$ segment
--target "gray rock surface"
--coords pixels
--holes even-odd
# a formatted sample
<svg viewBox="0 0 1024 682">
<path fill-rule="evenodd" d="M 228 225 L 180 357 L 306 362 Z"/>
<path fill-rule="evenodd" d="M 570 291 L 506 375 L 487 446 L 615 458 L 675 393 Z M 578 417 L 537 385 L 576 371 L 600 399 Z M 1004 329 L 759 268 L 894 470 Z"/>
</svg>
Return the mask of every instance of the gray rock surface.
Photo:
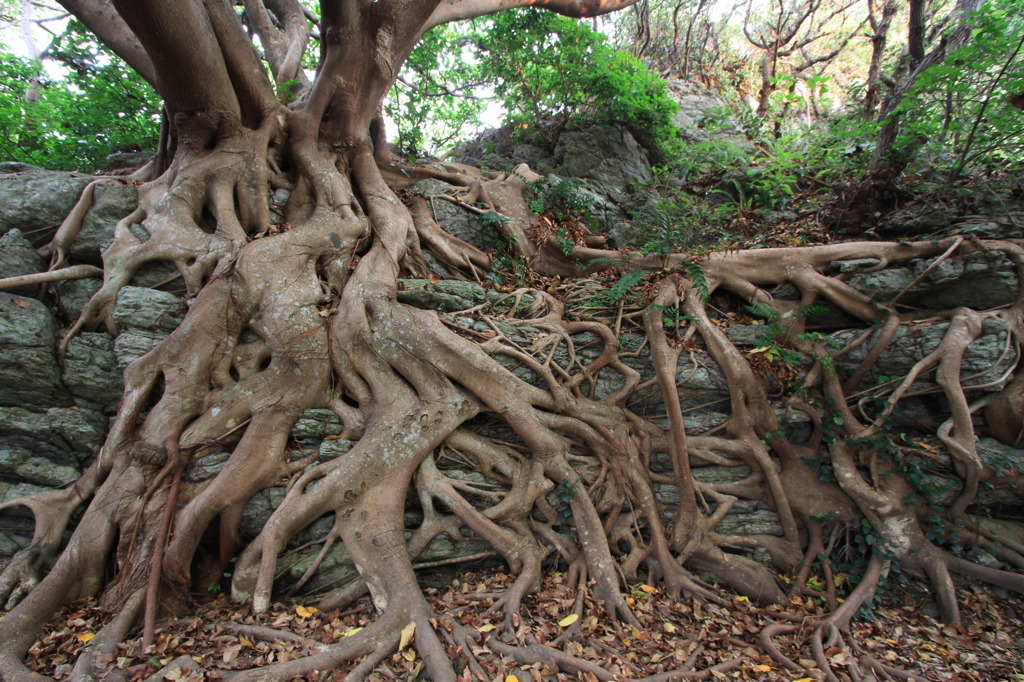
<svg viewBox="0 0 1024 682">
<path fill-rule="evenodd" d="M 1007 381 L 1006 375 L 1016 360 L 1014 353 L 1005 353 L 1008 330 L 1006 323 L 998 319 L 988 319 L 983 323 L 983 335 L 967 347 L 961 368 L 961 375 L 964 386 L 990 384 L 1003 376 L 1003 380 L 998 386 L 989 386 L 987 390 L 996 390 Z M 891 342 L 869 371 L 866 379 L 872 383 L 880 376 L 903 376 L 919 360 L 934 351 L 942 340 L 949 326 L 948 322 L 938 322 L 933 324 L 916 326 L 904 325 L 898 328 Z M 837 359 L 836 363 L 840 370 L 848 374 L 853 372 L 861 363 L 881 332 L 876 331 L 868 341 Z M 841 332 L 833 336 L 844 345 L 856 336 L 857 332 Z M 921 377 L 915 385 L 926 386 L 933 382 L 934 372 Z"/>
<path fill-rule="evenodd" d="M 108 155 L 104 164 L 104 169 L 108 171 L 117 171 L 130 170 L 140 168 L 153 159 L 155 155 L 153 152 L 121 152 Z"/>
<path fill-rule="evenodd" d="M 26 173 L 31 172 L 41 172 L 45 169 L 25 163 L 14 161 L 5 161 L 0 163 L 0 174 Z"/>
<path fill-rule="evenodd" d="M 71 256 L 78 261 L 102 266 L 102 253 L 113 241 L 114 229 L 118 221 L 132 212 L 137 206 L 137 194 L 134 187 L 112 179 L 99 180 L 94 190 L 93 203 L 85 218 L 81 229 L 70 249 Z"/>
<path fill-rule="evenodd" d="M 979 251 L 966 254 L 961 257 L 942 261 L 918 283 L 913 286 L 899 301 L 904 304 L 915 304 L 934 309 L 964 306 L 983 310 L 1009 304 L 1015 300 L 1018 284 L 1016 272 L 1012 263 L 1001 253 Z M 848 284 L 876 301 L 886 302 L 898 295 L 920 276 L 937 259 L 915 260 L 906 267 L 896 267 L 876 272 L 855 272 L 847 277 Z"/>
<path fill-rule="evenodd" d="M 79 279 L 67 280 L 54 285 L 54 291 L 56 296 L 59 315 L 64 323 L 70 325 L 78 318 L 89 300 L 102 287 L 102 281 L 98 278 Z"/>
<path fill-rule="evenodd" d="M 99 449 L 105 434 L 106 420 L 96 412 L 74 408 L 53 408 L 43 411 L 34 411 L 18 407 L 0 407 L 0 477 L 50 487 L 60 487 L 78 478 L 82 463 Z"/>
<path fill-rule="evenodd" d="M 108 334 L 100 332 L 95 333 L 83 332 L 75 337 L 69 342 L 64 361 L 63 382 L 75 398 L 76 404 L 110 414 L 116 411 L 124 389 L 121 370 L 114 349 L 114 341 Z"/>
<path fill-rule="evenodd" d="M 879 233 L 888 234 L 911 235 L 916 237 L 928 235 L 947 226 L 954 221 L 959 212 L 955 208 L 942 204 L 912 204 L 893 212 L 883 219 L 878 227 Z"/>
<path fill-rule="evenodd" d="M 474 283 L 451 280 L 443 280 L 432 284 L 428 280 L 410 279 L 403 281 L 403 287 L 398 293 L 398 299 L 403 302 L 427 310 L 442 310 L 448 312 L 455 312 L 465 310 L 484 302 L 484 289 Z"/>
<path fill-rule="evenodd" d="M 46 264 L 36 252 L 32 245 L 20 230 L 15 228 L 0 236 L 0 279 L 5 278 L 38 273 L 46 270 Z M 29 296 L 34 295 L 39 289 L 38 284 L 18 288 L 6 289 L 7 293 Z"/>
<path fill-rule="evenodd" d="M 292 429 L 292 435 L 299 439 L 313 439 L 322 440 L 327 437 L 340 435 L 343 430 L 343 425 L 337 415 L 329 409 L 311 409 L 302 413 Z"/>
<path fill-rule="evenodd" d="M 122 374 L 128 365 L 154 348 L 170 334 L 168 332 L 152 331 L 137 329 L 129 329 L 119 334 L 114 341 L 114 350 L 118 365 L 118 369 Z"/>
<path fill-rule="evenodd" d="M 172 294 L 154 289 L 130 286 L 124 288 L 119 292 L 113 312 L 113 319 L 121 332 L 113 342 L 113 348 L 117 361 L 118 370 L 122 373 L 129 363 L 148 352 L 171 333 L 181 323 L 188 308 L 182 300 Z"/>
<path fill-rule="evenodd" d="M 673 119 L 673 124 L 677 127 L 684 138 L 692 142 L 704 142 L 712 139 L 723 145 L 735 145 L 738 151 L 748 154 L 753 151 L 753 147 L 740 128 L 724 100 L 699 84 L 686 81 L 676 80 L 668 82 L 668 92 L 679 108 Z"/>
<path fill-rule="evenodd" d="M 428 199 L 432 214 L 440 226 L 450 234 L 480 249 L 489 250 L 494 249 L 496 235 L 492 234 L 492 230 L 485 228 L 476 214 L 466 210 L 449 201 L 441 199 Z M 405 191 L 410 194 L 428 197 L 441 194 L 449 194 L 452 189 L 451 185 L 435 179 L 426 179 L 410 185 Z"/>
<path fill-rule="evenodd" d="M 76 203 L 83 189 L 91 181 L 90 177 L 75 173 L 39 170 L 24 172 L 0 174 L 0 235 L 14 228 L 31 235 L 31 241 L 37 247 L 48 242 L 53 234 Z"/>
<path fill-rule="evenodd" d="M 562 133 L 554 152 L 555 172 L 560 176 L 588 179 L 590 185 L 614 201 L 623 202 L 628 200 L 631 182 L 652 180 L 653 176 L 646 152 L 625 129 L 616 127 L 590 129 L 586 131 L 568 131 Z"/>
<path fill-rule="evenodd" d="M 113 313 L 114 320 L 118 327 L 170 333 L 181 323 L 187 310 L 187 304 L 172 294 L 152 289 L 131 286 L 124 288 L 119 292 Z"/>
<path fill-rule="evenodd" d="M 37 300 L 0 292 L 0 387 L 0 406 L 34 407 L 71 406 L 72 396 L 62 384 L 56 360 L 56 321 L 43 303 Z"/>
</svg>

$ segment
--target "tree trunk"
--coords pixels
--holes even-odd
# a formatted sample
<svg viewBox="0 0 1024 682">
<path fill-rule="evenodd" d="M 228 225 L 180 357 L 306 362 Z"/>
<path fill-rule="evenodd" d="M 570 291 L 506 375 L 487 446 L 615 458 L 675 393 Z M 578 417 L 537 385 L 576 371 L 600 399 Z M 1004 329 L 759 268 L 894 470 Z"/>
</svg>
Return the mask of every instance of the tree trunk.
<svg viewBox="0 0 1024 682">
<path fill-rule="evenodd" d="M 897 9 L 896 0 L 887 0 L 882 9 L 881 17 L 875 17 L 873 2 L 870 9 L 869 20 L 872 30 L 871 40 L 872 48 L 872 54 L 867 77 L 865 95 L 863 106 L 863 116 L 866 121 L 874 118 L 879 99 L 878 88 L 888 35 L 888 31 Z"/>
</svg>

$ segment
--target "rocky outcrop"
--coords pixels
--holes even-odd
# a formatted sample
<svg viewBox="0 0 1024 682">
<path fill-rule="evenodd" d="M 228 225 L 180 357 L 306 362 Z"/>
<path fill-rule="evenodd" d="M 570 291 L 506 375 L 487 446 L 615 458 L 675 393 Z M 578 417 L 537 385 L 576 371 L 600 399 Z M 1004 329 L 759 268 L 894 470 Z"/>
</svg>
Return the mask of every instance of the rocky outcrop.
<svg viewBox="0 0 1024 682">
<path fill-rule="evenodd" d="M 51 312 L 40 300 L 0 292 L 0 386 L 4 387 L 0 395 L 0 406 L 33 408 L 70 407 L 73 403 L 72 396 L 62 383 L 56 357 L 56 348 L 58 325 Z"/>
<path fill-rule="evenodd" d="M 673 119 L 673 123 L 679 131 L 682 137 L 691 143 L 706 142 L 712 140 L 721 146 L 732 145 L 738 151 L 749 155 L 755 150 L 739 126 L 725 101 L 717 95 L 699 84 L 686 81 L 675 80 L 667 83 L 669 95 L 679 107 Z"/>
<path fill-rule="evenodd" d="M 36 248 L 48 242 L 78 200 L 82 191 L 93 178 L 76 173 L 49 171 L 29 167 L 18 172 L 0 174 L 0 234 L 5 234 L 12 229 L 19 229 L 24 234 L 31 235 L 31 241 Z"/>
<path fill-rule="evenodd" d="M 10 277 L 39 273 L 46 269 L 46 265 L 20 229 L 15 228 L 0 236 L 0 279 Z M 39 287 L 29 286 L 7 289 L 8 293 L 30 296 L 36 292 Z"/>
<path fill-rule="evenodd" d="M 71 246 L 71 257 L 77 261 L 102 266 L 102 253 L 113 240 L 114 229 L 118 221 L 133 211 L 137 205 L 136 191 L 134 187 L 112 179 L 98 180 L 94 192 L 92 206 L 86 215 L 81 230 Z"/>
<path fill-rule="evenodd" d="M 123 369 L 174 331 L 188 311 L 189 301 L 153 286 L 175 273 L 171 268 L 149 268 L 119 293 L 112 315 L 116 336 L 105 331 L 85 332 L 70 340 L 61 364 L 56 351 L 63 334 L 101 284 L 96 279 L 72 280 L 51 287 L 42 300 L 38 286 L 0 293 L 0 501 L 71 482 L 96 454 L 121 396 Z M 549 188 L 570 177 L 580 181 L 576 191 L 587 196 L 594 224 L 619 246 L 638 243 L 622 208 L 637 184 L 653 179 L 646 153 L 624 128 L 562 132 L 551 147 L 540 137 L 525 143 L 499 130 L 466 153 L 470 160 L 508 170 L 524 161 L 546 173 Z M 831 267 L 852 287 L 883 304 L 899 296 L 901 306 L 938 309 L 962 305 L 985 308 L 1011 303 L 1018 286 L 1015 267 L 1002 255 L 976 251 L 965 256 L 874 271 L 878 261 L 840 262 Z M 1 164 L 0 169 L 0 277 L 39 272 L 47 266 L 34 249 L 47 242 L 93 177 Z M 488 325 L 460 311 L 499 300 L 504 294 L 467 281 L 404 280 L 398 294 L 399 301 L 444 315 L 447 321 L 474 334 L 503 334 L 525 349 L 545 333 L 504 318 Z M 728 417 L 728 384 L 721 371 L 699 344 L 681 356 L 676 373 L 687 429 L 695 435 L 721 427 Z M 93 202 L 71 254 L 74 261 L 99 264 L 117 221 L 136 207 L 135 188 L 112 178 L 98 181 Z M 962 370 L 966 382 L 993 392 L 1005 383 L 1014 360 L 1008 330 L 999 320 L 987 320 L 981 337 L 967 349 Z M 293 428 L 290 458 L 314 463 L 343 456 L 354 444 L 342 438 L 342 423 L 332 411 L 318 408 L 305 412 Z M 938 321 L 900 327 L 889 348 L 865 380 L 899 375 L 937 347 L 949 323 Z M 446 231 L 481 249 L 493 250 L 496 238 L 475 213 L 434 197 L 452 188 L 434 179 L 411 184 L 407 193 L 427 197 L 433 214 Z M 711 129 L 732 126 L 718 103 L 697 88 L 674 86 L 672 92 L 682 106 L 676 124 L 696 143 Z M 766 503 L 739 502 L 715 530 L 721 533 L 781 534 L 778 518 Z M 282 580 L 296 582 L 316 557 L 333 521 L 324 517 L 298 537 Z M 261 492 L 247 505 L 241 531 L 254 536 L 286 494 L 280 485 Z M 585 362 L 599 357 L 601 340 L 590 334 L 577 334 L 556 344 L 551 360 L 565 367 L 575 356 Z M 489 550 L 471 537 L 444 537 L 437 539 L 417 561 L 425 563 Z M 641 336 L 625 332 L 619 338 L 624 362 L 648 382 L 655 372 Z M 211 479 L 224 467 L 231 453 L 216 449 L 188 466 L 184 479 L 193 483 Z M 767 324 L 738 324 L 722 319 L 729 338 L 747 353 L 762 345 Z M 6 517 L 0 532 L 0 558 L 10 555 L 32 535 L 22 517 Z M 342 546 L 336 546 L 322 564 L 314 588 L 355 573 Z M 695 477 L 706 482 L 739 482 L 749 474 L 747 467 L 712 466 L 694 459 Z M 655 421 L 663 419 L 664 401 L 655 383 L 636 395 L 628 408 Z M 589 378 L 579 389 L 599 399 L 623 386 L 623 375 L 606 367 Z M 1024 471 L 1024 451 L 1008 449 L 993 442 L 978 444 L 985 461 L 1007 461 L 1008 471 Z M 853 337 L 839 316 L 814 322 L 840 343 Z M 836 360 L 842 372 L 852 373 L 865 357 L 870 342 Z M 544 381 L 511 358 L 499 359 L 521 378 L 539 385 Z M 667 506 L 678 501 L 675 486 L 658 482 L 655 495 Z M 945 419 L 932 405 L 910 403 L 928 419 Z M 795 373 L 806 372 L 812 360 L 789 361 Z M 288 194 L 281 189 L 273 197 L 278 216 Z M 670 473 L 665 458 L 651 462 L 655 472 Z M 943 213 L 928 229 L 948 224 L 954 217 Z M 772 292 L 779 299 L 797 299 L 796 290 Z M 418 510 L 409 508 L 409 526 L 416 526 Z M 482 476 L 476 473 L 447 470 L 449 476 Z M 508 154 L 492 164 L 494 152 L 504 149 Z M 925 376 L 920 388 L 935 388 Z M 919 223 L 907 223 L 907 230 L 921 229 Z M 978 219 L 971 225 L 998 225 Z"/>
<path fill-rule="evenodd" d="M 589 186 L 616 202 L 625 202 L 631 194 L 630 183 L 650 181 L 653 177 L 650 164 L 646 152 L 625 128 L 609 127 L 577 132 L 564 132 L 559 138 L 553 157 L 555 164 L 554 172 L 559 176 L 586 179 Z"/>
</svg>

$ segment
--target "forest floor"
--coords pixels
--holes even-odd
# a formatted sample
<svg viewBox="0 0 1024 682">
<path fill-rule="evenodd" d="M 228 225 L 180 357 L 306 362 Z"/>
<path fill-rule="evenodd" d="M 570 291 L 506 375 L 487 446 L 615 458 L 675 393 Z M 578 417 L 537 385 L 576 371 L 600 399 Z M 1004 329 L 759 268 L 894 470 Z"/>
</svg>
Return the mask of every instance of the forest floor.
<svg viewBox="0 0 1024 682">
<path fill-rule="evenodd" d="M 538 664 L 523 666 L 497 651 L 503 640 L 548 646 L 565 653 L 565 659 L 599 666 L 619 679 L 641 679 L 670 671 L 694 671 L 674 679 L 730 679 L 799 682 L 826 679 L 816 666 L 808 643 L 800 632 L 773 640 L 779 651 L 796 665 L 789 670 L 767 654 L 759 639 L 764 628 L 775 621 L 812 624 L 829 613 L 823 598 L 794 597 L 787 607 L 754 605 L 742 597 L 733 597 L 727 606 L 671 599 L 655 586 L 635 584 L 628 601 L 643 628 L 637 629 L 604 616 L 598 603 L 578 597 L 558 573 L 548 573 L 539 591 L 526 600 L 523 617 L 513 638 L 501 633 L 500 622 L 484 614 L 513 577 L 493 571 L 461 574 L 441 589 L 426 589 L 443 630 L 445 615 L 479 633 L 478 641 L 460 652 L 453 642 L 448 654 L 461 662 L 461 681 L 599 680 L 593 673 Z M 100 667 L 133 680 L 228 680 L 231 671 L 286 661 L 314 652 L 319 644 L 333 643 L 370 623 L 375 616 L 367 598 L 346 612 L 321 612 L 302 603 L 278 603 L 264 616 L 254 616 L 250 609 L 219 597 L 202 600 L 188 618 L 163 622 L 154 651 L 140 652 L 141 632 L 121 644 L 113 656 L 99 657 Z M 851 638 L 864 653 L 919 680 L 988 682 L 1024 680 L 1024 597 L 970 587 L 959 591 L 963 626 L 944 625 L 932 618 L 927 596 L 918 595 L 911 584 L 883 592 L 872 611 L 853 621 Z M 108 617 L 91 602 L 70 603 L 30 650 L 29 667 L 59 680 L 69 675 L 77 654 Z M 375 669 L 370 680 L 421 680 L 422 664 L 411 647 L 404 647 Z M 840 679 L 846 680 L 847 654 L 837 648 L 825 652 Z M 319 682 L 344 680 L 345 670 L 305 678 Z"/>
</svg>

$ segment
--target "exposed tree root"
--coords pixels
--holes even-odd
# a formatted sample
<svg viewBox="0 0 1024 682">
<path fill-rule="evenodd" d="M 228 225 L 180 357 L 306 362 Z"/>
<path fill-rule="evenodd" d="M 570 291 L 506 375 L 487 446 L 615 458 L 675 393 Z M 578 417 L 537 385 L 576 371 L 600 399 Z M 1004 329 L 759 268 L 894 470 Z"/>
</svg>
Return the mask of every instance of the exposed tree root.
<svg viewBox="0 0 1024 682">
<path fill-rule="evenodd" d="M 139 209 L 122 220 L 104 257 L 104 283 L 63 341 L 102 324 L 117 332 L 111 313 L 118 291 L 149 261 L 173 262 L 193 300 L 184 322 L 162 343 L 127 368 L 123 401 L 97 458 L 73 487 L 1 505 L 26 507 L 35 516 L 35 537 L 0 574 L 0 600 L 11 610 L 0 623 L 0 676 L 29 679 L 23 660 L 39 629 L 66 600 L 95 595 L 120 614 L 97 639 L 103 652 L 142 616 L 146 646 L 157 634 L 157 614 L 187 611 L 193 582 L 222 574 L 234 557 L 231 596 L 262 614 L 272 603 L 281 558 L 296 536 L 324 516 L 334 525 L 302 583 L 308 582 L 335 543 L 343 544 L 360 578 L 321 597 L 323 605 L 341 609 L 368 592 L 380 617 L 364 630 L 302 658 L 231 675 L 232 680 L 287 679 L 352 663 L 349 679 L 362 679 L 399 646 L 412 645 L 434 682 L 458 679 L 448 646 L 463 647 L 471 635 L 456 623 L 438 623 L 417 584 L 413 563 L 436 537 L 470 532 L 503 559 L 516 578 L 487 612 L 502 618 L 493 649 L 522 662 L 541 662 L 611 680 L 612 673 L 546 643 L 516 639 L 526 600 L 549 561 L 568 566 L 567 578 L 614 617 L 639 626 L 624 588 L 643 575 L 673 595 L 723 601 L 718 581 L 754 600 L 779 603 L 788 598 L 774 571 L 798 571 L 798 592 L 820 571 L 835 611 L 810 627 L 812 656 L 833 680 L 824 649 L 841 645 L 856 659 L 846 631 L 855 611 L 869 600 L 888 565 L 922 575 L 932 583 L 944 620 L 959 620 L 952 572 L 1024 592 L 1022 541 L 1000 544 L 997 556 L 1016 570 L 980 566 L 956 554 L 935 529 L 953 526 L 991 548 L 994 527 L 971 516 L 982 485 L 998 477 L 977 451 L 975 417 L 983 406 L 999 438 L 1020 444 L 1020 377 L 980 404 L 960 371 L 965 353 L 989 321 L 1007 328 L 1006 357 L 1016 362 L 1022 341 L 1022 297 L 1002 311 L 954 310 L 941 343 L 896 385 L 865 387 L 871 363 L 886 350 L 899 324 L 914 317 L 865 296 L 831 272 L 834 262 L 874 258 L 880 267 L 925 258 L 948 259 L 981 248 L 1004 252 L 1024 276 L 1021 246 L 1014 242 L 845 243 L 803 248 L 712 252 L 703 257 L 622 254 L 581 233 L 569 255 L 550 237 L 531 242 L 532 216 L 522 195 L 529 169 L 489 179 L 461 168 L 401 170 L 367 134 L 372 114 L 351 109 L 344 81 L 318 78 L 305 100 L 289 109 L 245 86 L 251 55 L 241 53 L 221 66 L 241 102 L 260 105 L 244 116 L 226 108 L 175 116 L 175 152 L 165 173 L 140 188 Z M 421 197 L 404 204 L 397 192 L 421 176 L 445 180 L 495 221 L 532 285 L 458 313 L 461 321 L 399 302 L 399 277 L 431 275 L 428 253 L 454 278 L 480 280 L 492 257 L 444 232 Z M 948 417 L 934 434 L 961 484 L 954 502 L 935 512 L 902 473 L 913 448 L 888 428 L 896 408 L 931 373 Z M 721 372 L 729 398 L 725 422 L 701 434 L 687 433 L 679 360 L 684 357 Z M 355 445 L 344 455 L 320 463 L 292 452 L 288 437 L 300 414 L 313 407 L 334 410 Z M 873 343 L 866 331 L 850 345 L 874 343 L 858 371 L 841 378 L 834 362 L 841 354 L 821 332 L 808 333 L 805 311 L 817 303 L 880 330 Z M 642 305 L 611 301 L 608 310 L 566 308 L 571 279 L 610 269 L 645 272 Z M 770 312 L 772 344 L 808 362 L 790 366 L 737 347 L 714 306 L 742 313 L 744 303 Z M 839 604 L 825 532 L 867 533 L 875 540 L 857 587 Z M 741 537 L 716 530 L 739 500 L 761 502 L 777 515 L 779 531 Z M 257 537 L 248 542 L 239 529 L 243 509 L 254 494 L 287 481 L 287 493 Z M 625 325 L 642 334 L 655 371 L 645 381 L 618 346 Z M 91 185 L 48 249 L 60 267 L 91 195 Z M 289 45 L 306 40 L 292 18 L 294 35 L 272 46 L 279 81 L 298 67 Z M 230 454 L 219 474 L 197 483 L 182 476 L 191 464 L 221 450 Z M 748 469 L 743 480 L 716 484 L 699 481 L 694 471 L 706 465 Z M 321 70 L 364 57 L 363 48 L 342 42 L 328 46 Z M 777 623 L 762 633 L 762 645 L 781 665 L 794 666 L 771 641 L 803 626 Z M 270 225 L 269 186 L 291 189 L 284 224 Z M 398 53 L 427 17 L 393 17 Z M 649 679 L 702 679 L 734 669 L 729 661 L 707 670 L 677 670 Z M 360 90 L 382 97 L 393 76 L 377 63 Z M 781 408 L 804 415 L 810 434 L 797 440 L 780 420 Z M 633 410 L 640 393 L 657 396 L 663 416 Z M 226 19 L 210 8 L 209 30 L 226 42 Z M 208 561 L 198 558 L 210 528 L 218 538 Z M 423 521 L 406 529 L 409 492 Z M 449 455 L 477 477 L 460 476 L 441 463 Z M 82 658 L 74 679 L 91 676 L 90 654 Z M 82 519 L 65 543 L 65 528 L 83 505 Z M 795 288 L 798 300 L 781 300 L 773 291 Z M 747 555 L 766 549 L 771 569 Z M 74 267 L 47 274 L 52 279 L 81 274 Z M 613 391 L 599 387 L 609 374 L 620 378 Z M 887 672 L 880 662 L 862 658 L 863 667 Z M 833 472 L 826 482 L 808 460 Z"/>
</svg>

